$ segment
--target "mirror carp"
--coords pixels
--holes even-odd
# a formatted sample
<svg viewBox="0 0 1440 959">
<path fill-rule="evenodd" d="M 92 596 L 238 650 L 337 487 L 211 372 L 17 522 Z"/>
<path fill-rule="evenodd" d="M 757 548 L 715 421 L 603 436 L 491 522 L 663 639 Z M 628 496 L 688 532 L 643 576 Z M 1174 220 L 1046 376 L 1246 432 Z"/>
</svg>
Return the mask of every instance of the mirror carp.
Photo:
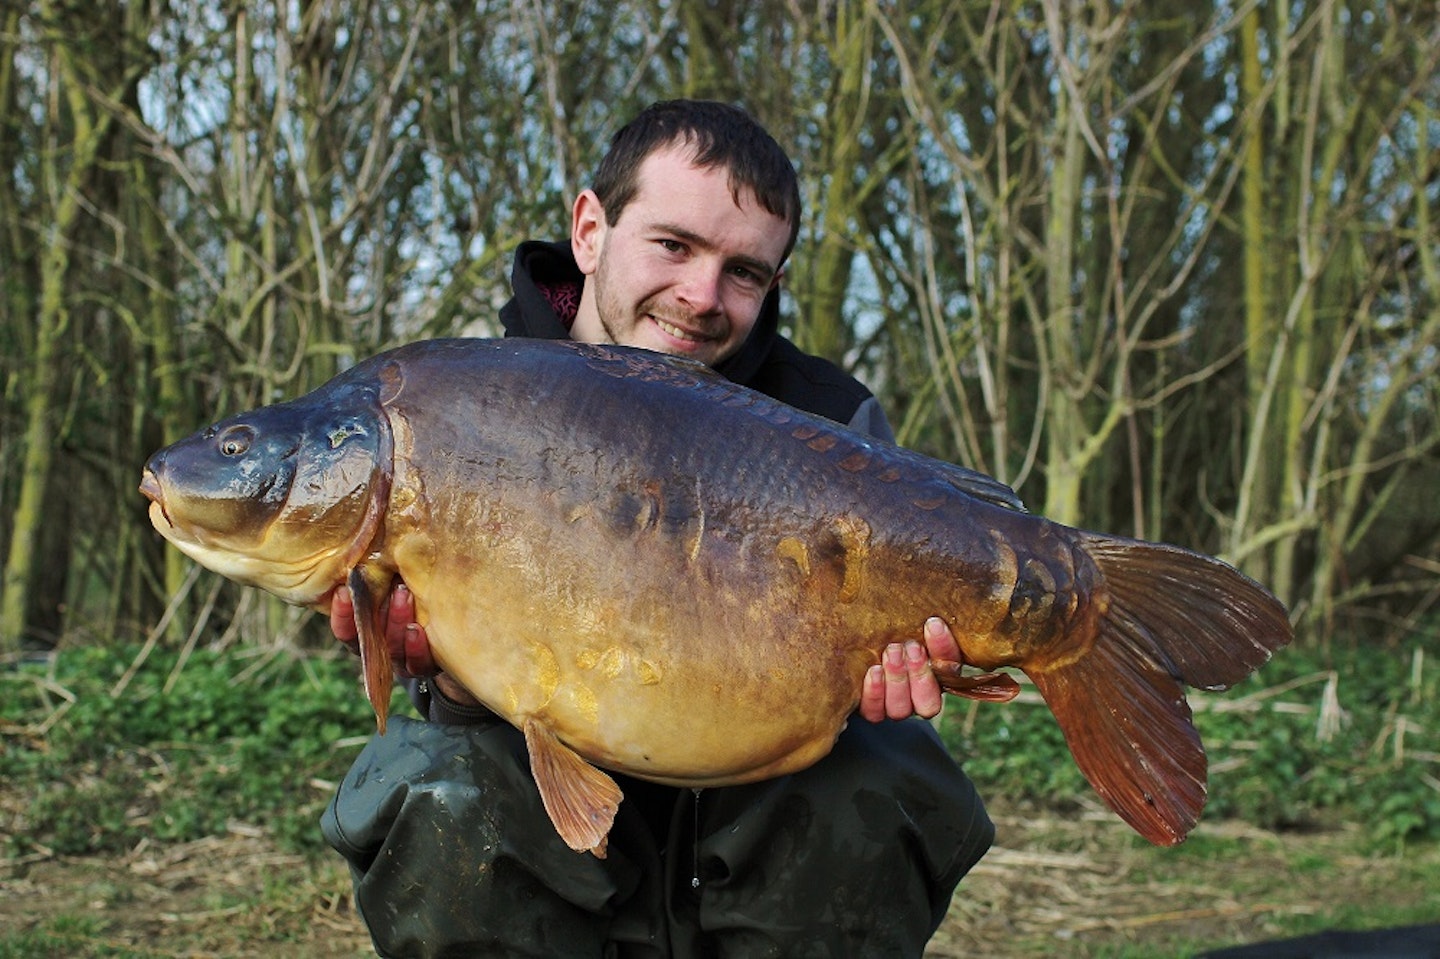
<svg viewBox="0 0 1440 959">
<path fill-rule="evenodd" d="M 379 607 L 396 576 L 409 586 L 437 663 L 498 715 L 523 730 L 545 809 L 569 846 L 601 856 L 622 793 L 604 769 L 691 788 L 750 782 L 803 769 L 826 755 L 857 704 L 863 676 L 889 643 L 918 637 L 931 614 L 948 621 L 966 662 L 934 664 L 948 693 L 1004 701 L 1019 689 L 1006 667 L 1019 668 L 1045 698 L 1081 771 L 1108 805 L 1151 843 L 1173 845 L 1193 828 L 1205 803 L 1207 763 L 1183 688 L 1224 689 L 1250 674 L 1292 638 L 1286 610 L 1267 590 L 1221 561 L 1185 549 L 1069 528 L 1025 511 L 1012 489 L 985 476 L 858 433 L 730 382 L 700 364 L 642 350 L 559 341 L 450 339 L 418 341 L 367 359 L 305 396 L 226 419 L 153 455 L 141 481 L 155 529 L 202 566 L 298 605 L 326 609 L 338 585 L 354 589 L 366 690 L 383 734 L 393 678 Z"/>
</svg>

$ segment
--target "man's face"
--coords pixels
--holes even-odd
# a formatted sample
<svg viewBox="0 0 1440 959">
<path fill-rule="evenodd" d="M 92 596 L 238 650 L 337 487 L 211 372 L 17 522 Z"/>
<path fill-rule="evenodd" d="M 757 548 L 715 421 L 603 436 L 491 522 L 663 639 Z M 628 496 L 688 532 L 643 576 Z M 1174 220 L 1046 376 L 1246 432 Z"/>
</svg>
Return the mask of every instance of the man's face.
<svg viewBox="0 0 1440 959">
<path fill-rule="evenodd" d="M 689 150 L 681 145 L 652 153 L 640 166 L 637 192 L 616 223 L 609 222 L 594 193 L 587 190 L 575 201 L 572 220 L 572 243 L 578 264 L 587 277 L 578 314 L 571 331 L 574 340 L 641 347 L 698 360 L 712 366 L 736 352 L 755 325 L 766 294 L 780 281 L 782 257 L 789 239 L 789 223 L 761 207 L 748 190 L 737 205 L 725 170 L 694 167 Z"/>
</svg>

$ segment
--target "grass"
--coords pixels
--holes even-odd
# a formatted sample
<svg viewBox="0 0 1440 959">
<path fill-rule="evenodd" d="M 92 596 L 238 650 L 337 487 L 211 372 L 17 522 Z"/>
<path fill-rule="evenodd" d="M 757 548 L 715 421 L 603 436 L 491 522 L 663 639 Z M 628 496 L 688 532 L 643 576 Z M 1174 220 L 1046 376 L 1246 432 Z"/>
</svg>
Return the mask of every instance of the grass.
<svg viewBox="0 0 1440 959">
<path fill-rule="evenodd" d="M 1371 929 L 1440 922 L 1440 892 L 1432 878 L 1440 872 L 1440 843 L 1416 843 L 1402 855 L 1372 852 L 1363 830 L 1352 825 L 1307 832 L 1270 832 L 1232 821 L 1204 823 L 1184 845 L 1168 851 L 1147 846 L 1094 811 L 1062 818 L 1038 813 L 1000 817 L 1000 844 L 961 885 L 944 928 L 932 947 L 934 957 L 989 955 L 1021 959 L 1045 957 L 1187 957 L 1232 945 L 1289 938 L 1336 928 Z"/>
<path fill-rule="evenodd" d="M 7 732 L 0 754 L 0 777 L 30 793 L 21 828 L 9 832 L 10 853 L 22 856 L 39 850 L 70 855 L 125 852 L 141 841 L 184 842 L 225 831 L 231 821 L 260 823 L 288 849 L 320 851 L 313 822 L 374 722 L 357 688 L 353 664 L 338 656 L 195 652 L 179 671 L 177 655 L 153 653 L 118 697 L 110 694 L 135 659 L 135 650 L 88 649 L 64 651 L 52 664 L 29 666 L 0 676 L 0 723 Z"/>
<path fill-rule="evenodd" d="M 162 954 L 148 950 L 138 951 L 125 946 L 111 947 L 100 941 L 103 935 L 100 924 L 88 917 L 66 915 L 44 922 L 37 928 L 0 939 L 0 959 L 70 959 L 74 957 L 112 957 L 116 959 L 155 959 Z"/>
</svg>

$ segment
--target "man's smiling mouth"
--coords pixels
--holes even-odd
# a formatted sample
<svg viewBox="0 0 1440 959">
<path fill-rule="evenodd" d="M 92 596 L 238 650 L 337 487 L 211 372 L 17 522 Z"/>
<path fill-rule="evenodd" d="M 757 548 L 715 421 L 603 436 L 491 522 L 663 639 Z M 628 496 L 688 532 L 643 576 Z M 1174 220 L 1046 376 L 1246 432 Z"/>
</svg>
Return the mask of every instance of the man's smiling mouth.
<svg viewBox="0 0 1440 959">
<path fill-rule="evenodd" d="M 702 342 L 707 338 L 678 327 L 659 317 L 652 314 L 651 318 L 664 333 L 675 338 L 690 342 Z"/>
</svg>

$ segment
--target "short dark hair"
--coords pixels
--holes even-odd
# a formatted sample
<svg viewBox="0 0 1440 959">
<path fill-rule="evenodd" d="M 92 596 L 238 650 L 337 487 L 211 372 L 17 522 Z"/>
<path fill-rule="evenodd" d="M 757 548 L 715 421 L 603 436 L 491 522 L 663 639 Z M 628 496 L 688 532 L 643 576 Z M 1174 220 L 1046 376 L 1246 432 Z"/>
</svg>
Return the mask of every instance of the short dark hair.
<svg viewBox="0 0 1440 959">
<path fill-rule="evenodd" d="M 645 159 L 658 150 L 682 143 L 694 147 L 695 163 L 702 168 L 725 168 L 737 204 L 744 190 L 750 190 L 765 210 L 790 224 L 790 235 L 781 262 L 789 256 L 798 235 L 800 212 L 798 178 L 789 157 L 769 133 L 744 109 L 717 101 L 678 99 L 653 103 L 618 131 L 599 165 L 592 187 L 609 221 L 615 223 L 638 190 L 638 171 Z"/>
</svg>

